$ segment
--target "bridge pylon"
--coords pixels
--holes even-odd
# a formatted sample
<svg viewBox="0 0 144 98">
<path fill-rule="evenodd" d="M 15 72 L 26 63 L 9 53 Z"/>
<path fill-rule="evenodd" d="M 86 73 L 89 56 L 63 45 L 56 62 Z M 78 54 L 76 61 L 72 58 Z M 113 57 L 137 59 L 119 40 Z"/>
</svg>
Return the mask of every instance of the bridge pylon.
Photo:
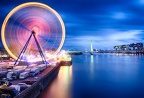
<svg viewBox="0 0 144 98">
<path fill-rule="evenodd" d="M 91 41 L 90 52 L 91 55 L 93 55 L 93 50 L 92 39 Z"/>
</svg>

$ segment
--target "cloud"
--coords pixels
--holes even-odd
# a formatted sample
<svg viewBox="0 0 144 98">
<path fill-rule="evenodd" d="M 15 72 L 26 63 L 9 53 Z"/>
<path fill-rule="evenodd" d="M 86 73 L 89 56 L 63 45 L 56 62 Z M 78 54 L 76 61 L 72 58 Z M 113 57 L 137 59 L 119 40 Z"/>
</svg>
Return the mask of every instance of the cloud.
<svg viewBox="0 0 144 98">
<path fill-rule="evenodd" d="M 109 39 L 114 40 L 128 39 L 136 39 L 140 38 L 136 35 L 143 33 L 142 32 L 141 30 L 131 30 L 127 31 L 116 31 L 115 34 L 110 35 L 109 38 Z"/>
<path fill-rule="evenodd" d="M 89 49 L 90 45 L 90 40 L 93 40 L 93 44 L 95 48 L 103 49 L 107 49 L 111 48 L 112 49 L 114 45 L 118 45 L 135 42 L 143 42 L 144 38 L 144 9 L 143 5 L 142 0 L 82 0 L 56 0 L 35 0 L 38 2 L 44 3 L 48 5 L 57 11 L 61 16 L 65 24 L 66 30 L 66 40 L 64 46 L 64 48 L 75 48 L 80 49 L 78 48 L 85 49 L 85 48 Z M 2 25 L 2 22 L 10 10 L 18 5 L 32 0 L 26 0 L 16 1 L 18 2 L 5 0 L 1 2 L 0 7 L 1 8 L 0 13 L 4 13 L 0 16 L 0 25 Z"/>
<path fill-rule="evenodd" d="M 109 31 L 109 32 L 111 31 L 112 33 L 107 35 L 99 36 L 67 36 L 65 43 L 65 45 L 63 46 L 68 47 L 70 48 L 75 47 L 75 49 L 90 49 L 90 43 L 92 39 L 93 42 L 93 47 L 97 49 L 113 49 L 113 46 L 118 45 L 128 44 L 136 42 L 140 42 L 143 41 L 142 37 L 140 36 L 138 36 L 144 32 L 140 30 L 131 30 L 125 31 L 109 30 L 102 30 L 105 31 Z"/>
</svg>

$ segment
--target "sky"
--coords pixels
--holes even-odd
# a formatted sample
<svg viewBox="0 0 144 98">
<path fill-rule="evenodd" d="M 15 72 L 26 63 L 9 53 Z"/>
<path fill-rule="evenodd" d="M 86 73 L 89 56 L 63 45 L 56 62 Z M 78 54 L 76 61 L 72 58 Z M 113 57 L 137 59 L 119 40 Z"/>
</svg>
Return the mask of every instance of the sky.
<svg viewBox="0 0 144 98">
<path fill-rule="evenodd" d="M 0 5 L 0 30 L 2 25 L 2 24 L 7 14 L 14 8 L 20 4 L 27 2 L 40 2 L 46 4 L 58 12 L 62 18 L 64 22 L 66 30 L 66 35 L 65 42 L 63 46 L 63 49 L 70 50 L 90 50 L 90 43 L 92 39 L 93 47 L 95 49 L 104 49 L 108 50 L 110 49 L 114 49 L 113 47 L 116 45 L 130 44 L 131 43 L 144 42 L 144 0 L 33 0 L 35 1 L 29 0 L 1 0 Z"/>
</svg>

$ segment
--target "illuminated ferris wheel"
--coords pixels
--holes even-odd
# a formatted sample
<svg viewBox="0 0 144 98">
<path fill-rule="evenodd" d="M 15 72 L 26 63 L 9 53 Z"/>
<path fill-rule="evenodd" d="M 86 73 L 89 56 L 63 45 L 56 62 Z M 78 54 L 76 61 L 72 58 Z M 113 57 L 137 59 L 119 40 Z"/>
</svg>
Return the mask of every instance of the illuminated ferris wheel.
<svg viewBox="0 0 144 98">
<path fill-rule="evenodd" d="M 6 50 L 11 57 L 17 60 L 24 54 L 25 55 L 37 55 L 38 57 L 39 52 L 41 52 L 40 55 L 43 56 L 47 59 L 55 55 L 59 52 L 63 45 L 65 38 L 65 29 L 63 21 L 58 13 L 54 10 L 48 6 L 44 4 L 35 2 L 28 2 L 30 3 L 25 3 L 18 6 L 13 9 L 6 17 L 3 23 L 1 32 L 2 42 Z M 46 55 L 46 56 L 44 55 L 45 53 Z"/>
</svg>

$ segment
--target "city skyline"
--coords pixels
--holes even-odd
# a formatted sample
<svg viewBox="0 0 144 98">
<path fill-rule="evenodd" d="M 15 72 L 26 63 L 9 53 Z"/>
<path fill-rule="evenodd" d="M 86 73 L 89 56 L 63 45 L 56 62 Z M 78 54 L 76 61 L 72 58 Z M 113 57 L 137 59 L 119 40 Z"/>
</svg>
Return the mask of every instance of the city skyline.
<svg viewBox="0 0 144 98">
<path fill-rule="evenodd" d="M 34 2 L 39 2 L 44 3 L 51 7 L 59 13 L 63 20 L 65 24 L 66 30 L 66 37 L 63 49 L 86 49 L 90 49 L 90 42 L 92 39 L 93 43 L 93 48 L 96 49 L 113 49 L 113 46 L 118 45 L 133 43 L 137 43 L 142 42 L 143 44 L 144 36 L 144 29 L 143 31 L 144 23 L 144 0 L 100 0 L 102 1 L 96 0 L 71 0 L 67 1 L 67 0 L 52 1 L 48 0 L 49 1 L 41 0 L 37 0 Z M 0 13 L 4 13 L 0 15 L 0 29 L 4 20 L 4 19 L 9 12 L 15 7 L 20 4 L 27 2 L 32 2 L 31 0 L 11 1 L 5 0 L 0 3 Z"/>
</svg>

